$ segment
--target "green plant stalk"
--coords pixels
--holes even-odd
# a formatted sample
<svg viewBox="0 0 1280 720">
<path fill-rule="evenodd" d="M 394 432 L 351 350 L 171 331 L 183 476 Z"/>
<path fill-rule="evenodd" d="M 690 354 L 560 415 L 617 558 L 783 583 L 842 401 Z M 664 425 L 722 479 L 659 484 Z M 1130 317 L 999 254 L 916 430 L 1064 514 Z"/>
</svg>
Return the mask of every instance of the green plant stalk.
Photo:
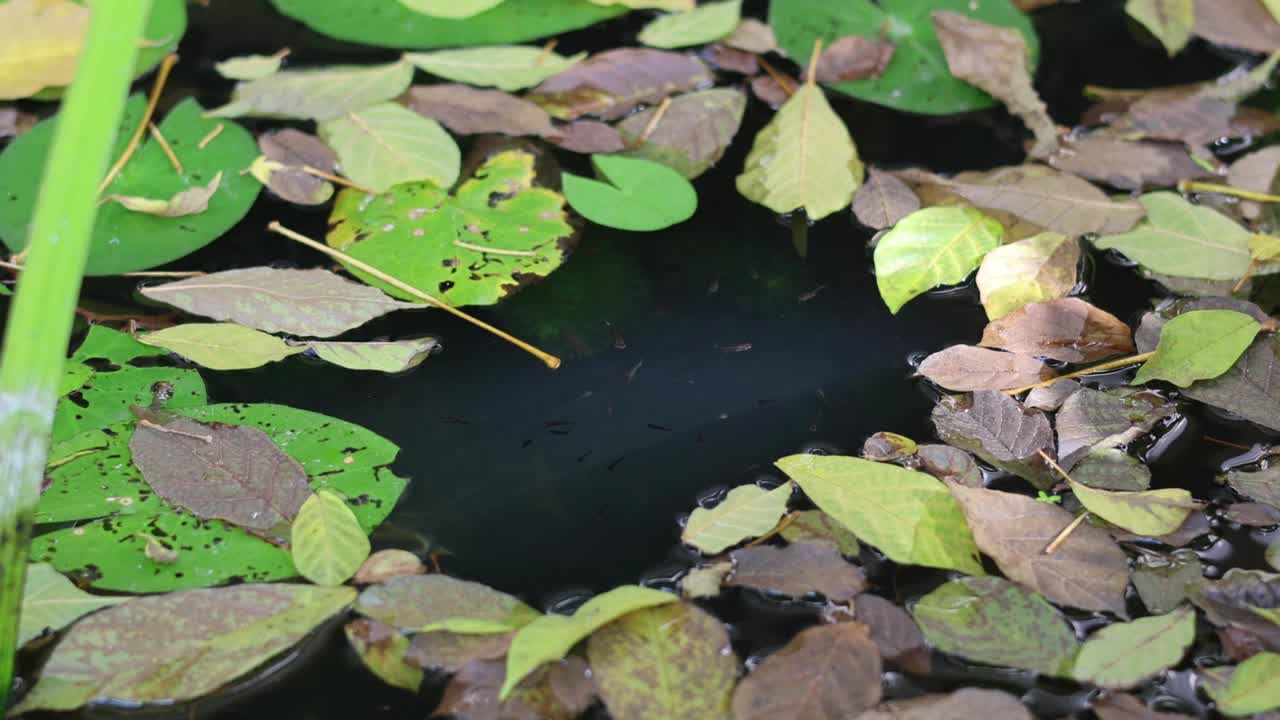
<svg viewBox="0 0 1280 720">
<path fill-rule="evenodd" d="M 75 78 L 64 98 L 30 228 L 27 259 L 9 315 L 0 356 L 0 713 L 8 705 L 29 542 L 80 284 L 97 209 L 97 185 L 105 172 L 128 91 L 144 25 L 152 0 L 98 0 L 90 2 L 91 19 Z"/>
</svg>

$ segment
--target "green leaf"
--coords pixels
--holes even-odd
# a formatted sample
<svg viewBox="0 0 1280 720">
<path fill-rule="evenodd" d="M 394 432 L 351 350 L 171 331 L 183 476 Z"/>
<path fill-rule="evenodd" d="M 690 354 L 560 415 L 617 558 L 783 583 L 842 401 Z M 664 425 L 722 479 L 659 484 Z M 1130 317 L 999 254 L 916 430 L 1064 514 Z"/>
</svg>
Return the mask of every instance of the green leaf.
<svg viewBox="0 0 1280 720">
<path fill-rule="evenodd" d="M 280 68 L 284 58 L 290 50 L 286 48 L 272 55 L 264 55 L 256 54 L 229 58 L 214 65 L 216 71 L 226 79 L 247 81 L 260 79 L 276 73 Z"/>
<path fill-rule="evenodd" d="M 437 76 L 457 82 L 484 87 L 495 87 L 509 92 L 534 86 L 576 64 L 586 57 L 586 52 L 565 57 L 538 47 L 514 45 L 443 50 L 424 53 L 405 53 L 405 59 L 422 70 Z"/>
<path fill-rule="evenodd" d="M 1264 652 L 1253 656 L 1236 667 L 1225 687 L 1217 683 L 1205 682 L 1205 689 L 1217 704 L 1217 710 L 1227 715 L 1240 716 L 1265 712 L 1280 707 L 1280 684 L 1275 681 L 1280 675 L 1280 653 Z"/>
<path fill-rule="evenodd" d="M 1178 663 L 1194 641 L 1196 620 L 1194 609 L 1187 605 L 1167 614 L 1141 618 L 1134 621 L 1107 625 L 1089 637 L 1081 648 L 1071 672 L 1073 679 L 1111 689 L 1121 689 L 1134 687 Z"/>
<path fill-rule="evenodd" d="M 357 571 L 369 555 L 371 548 L 368 538 L 344 499 L 331 491 L 325 490 L 313 494 L 304 502 L 291 527 L 291 551 L 295 566 L 303 577 L 318 585 L 333 586 L 342 584 Z"/>
<path fill-rule="evenodd" d="M 465 19 L 491 9 L 505 0 L 397 0 L 403 5 L 416 12 L 435 17 L 454 19 Z"/>
<path fill-rule="evenodd" d="M 540 665 L 560 659 L 577 643 L 597 630 L 620 617 L 634 611 L 678 601 L 678 596 L 657 590 L 631 585 L 619 587 L 597 596 L 586 602 L 570 616 L 551 614 L 542 616 L 521 628 L 514 637 L 507 658 L 507 673 L 500 694 L 504 700 L 516 685 Z"/>
<path fill-rule="evenodd" d="M 790 482 L 773 489 L 766 490 L 756 485 L 745 485 L 734 488 L 716 505 L 710 509 L 700 507 L 693 510 L 682 532 L 681 541 L 694 547 L 706 554 L 716 554 L 747 539 L 763 535 L 776 526 L 786 509 L 792 490 Z"/>
<path fill-rule="evenodd" d="M 433 337 L 410 340 L 375 342 L 309 342 L 304 346 L 322 360 L 347 369 L 391 373 L 403 372 L 419 365 L 441 346 Z"/>
<path fill-rule="evenodd" d="M 592 634 L 588 643 L 588 659 L 597 686 L 611 717 L 621 720 L 727 720 L 730 698 L 737 675 L 739 661 L 731 651 L 728 632 L 716 617 L 690 603 L 676 602 L 633 611 Z"/>
<path fill-rule="evenodd" d="M 83 615 L 122 602 L 128 598 L 118 597 L 96 596 L 82 591 L 50 565 L 44 563 L 28 564 L 21 607 L 20 624 L 16 646 L 21 647 L 47 630 L 57 631 L 70 624 Z"/>
<path fill-rule="evenodd" d="M 251 134 L 234 122 L 203 118 L 201 106 L 190 98 L 175 104 L 158 128 L 183 165 L 184 173 L 176 174 L 159 143 L 147 138 L 106 190 L 106 194 L 167 199 L 184 190 L 207 185 L 220 171 L 224 177 L 203 213 L 181 217 L 164 217 L 135 212 L 113 202 L 98 209 L 85 274 L 108 275 L 147 269 L 183 257 L 222 236 L 246 214 L 262 187 L 256 179 L 240 173 L 259 153 Z M 0 236 L 12 252 L 23 250 L 47 151 L 57 122 L 57 114 L 12 140 L 0 156 L 0 193 L 7 199 L 0 206 Z M 111 156 L 119 157 L 141 120 L 147 101 L 137 94 L 128 101 Z M 201 149 L 196 145 L 221 124 L 224 129 Z"/>
<path fill-rule="evenodd" d="M 638 38 L 642 44 L 660 48 L 678 48 L 708 43 L 730 34 L 736 28 L 741 12 L 741 0 L 722 0 L 718 2 L 708 2 L 686 12 L 663 15 L 650 22 L 640 31 Z"/>
<path fill-rule="evenodd" d="M 963 578 L 944 583 L 914 604 L 909 610 L 931 646 L 973 661 L 1034 671 L 1057 677 L 1069 677 L 1071 666 L 1079 644 L 1066 618 L 1042 597 L 1001 578 L 990 576 Z"/>
<path fill-rule="evenodd" d="M 132 599 L 77 623 L 57 647 L 43 667 L 37 685 L 12 712 L 18 714 L 41 709 L 70 711 L 91 701 L 113 703 L 179 702 L 203 697 L 256 668 L 270 658 L 286 650 L 351 602 L 355 594 L 351 588 L 324 588 L 301 585 L 244 585 L 212 590 L 198 590 Z"/>
<path fill-rule="evenodd" d="M 1081 243 L 1058 233 L 1046 232 L 992 249 L 982 260 L 976 278 L 982 304 L 990 321 L 998 320 L 1028 304 L 1066 297 L 1076 285 Z"/>
<path fill-rule="evenodd" d="M 233 92 L 231 102 L 206 113 L 209 117 L 231 117 L 254 116 L 323 121 L 336 118 L 397 97 L 407 89 L 412 79 L 413 66 L 402 60 L 382 65 L 338 65 L 313 69 L 282 71 L 251 81 L 239 83 Z"/>
<path fill-rule="evenodd" d="M 328 0 L 318 3 L 313 0 L 271 0 L 278 11 L 305 24 L 321 34 L 353 42 L 384 47 L 427 49 L 431 48 L 492 45 L 532 40 L 587 26 L 626 12 L 626 8 L 599 6 L 583 0 L 508 0 L 481 14 L 461 20 L 433 17 L 416 12 L 396 2 L 382 2 L 372 11 L 367 0 Z"/>
<path fill-rule="evenodd" d="M 1102 236 L 1093 242 L 1098 248 L 1118 250 L 1150 271 L 1176 276 L 1221 280 L 1236 280 L 1244 274 L 1250 263 L 1249 239 L 1250 233 L 1225 215 L 1209 207 L 1190 203 L 1179 194 L 1168 192 L 1157 192 L 1141 196 L 1139 200 L 1147 212 L 1147 217 L 1129 232 Z"/>
<path fill-rule="evenodd" d="M 1248 348 L 1261 328 L 1260 324 L 1247 314 L 1230 310 L 1202 310 L 1183 313 L 1166 323 L 1161 331 L 1154 355 L 1143 364 L 1133 379 L 1132 384 L 1141 384 L 1154 380 L 1165 380 L 1184 388 L 1196 381 L 1216 378 L 1227 372 Z"/>
<path fill-rule="evenodd" d="M 891 559 L 899 563 L 958 570 L 975 575 L 983 574 L 977 548 L 959 507 L 941 482 L 928 475 L 896 466 L 849 457 L 802 454 L 781 458 L 775 464 L 796 482 L 816 505 L 850 530 L 861 540 L 877 547 Z"/>
<path fill-rule="evenodd" d="M 1069 479 L 1069 484 L 1076 497 L 1086 509 L 1105 520 L 1134 534 L 1149 536 L 1158 536 L 1168 534 L 1180 527 L 1192 510 L 1199 507 L 1187 490 L 1180 488 L 1171 488 L 1132 492 L 1095 489 Z"/>
<path fill-rule="evenodd" d="M 692 216 L 697 208 L 697 195 L 692 185 L 680 173 L 665 165 L 642 159 L 597 154 L 592 156 L 592 165 L 603 181 L 591 179 L 565 172 L 561 174 L 565 196 L 571 205 L 588 220 L 604 226 L 633 231 L 656 231 L 683 222 Z"/>
<path fill-rule="evenodd" d="M 175 326 L 137 336 L 140 342 L 174 352 L 202 366 L 217 370 L 230 370 L 254 368 L 302 352 L 304 348 L 292 347 L 277 337 L 232 323 L 192 323 Z"/>
<path fill-rule="evenodd" d="M 998 222 L 971 208 L 959 207 L 929 207 L 911 213 L 880 239 L 875 248 L 873 257 L 877 283 L 881 296 L 892 313 L 896 314 L 909 300 L 936 286 L 960 283 L 978 266 L 984 256 L 1001 244 L 1004 231 Z"/>
<path fill-rule="evenodd" d="M 796 90 L 755 138 L 741 174 L 736 178 L 736 187 L 743 196 L 778 213 L 789 213 L 803 207 L 810 220 L 818 220 L 851 205 L 854 194 L 863 181 L 864 168 L 847 128 L 829 104 L 822 90 L 813 84 L 806 84 Z"/>
<path fill-rule="evenodd" d="M 990 96 L 967 83 L 952 76 L 931 22 L 930 11 L 942 10 L 958 12 L 993 25 L 1015 28 L 1023 34 L 1031 55 L 1027 66 L 1034 72 L 1038 51 L 1038 41 L 1029 18 L 1007 0 L 984 0 L 980 3 L 963 0 L 848 0 L 839 3 L 826 0 L 789 0 L 771 3 L 769 20 L 781 47 L 793 58 L 808 58 L 819 36 L 828 44 L 844 36 L 882 37 L 896 45 L 890 65 L 877 77 L 832 85 L 833 89 L 871 102 L 905 111 L 932 114 L 949 114 L 985 108 L 995 104 Z"/>
<path fill-rule="evenodd" d="M 486 634 L 504 634 L 521 628 L 540 617 L 539 613 L 515 597 L 495 590 L 479 583 L 461 580 L 440 574 L 393 577 L 385 582 L 368 587 L 360 595 L 355 609 L 362 614 L 405 631 L 419 633 L 444 631 L 471 635 Z"/>
<path fill-rule="evenodd" d="M 534 157 L 527 152 L 509 151 L 493 156 L 451 196 L 430 182 L 396 186 L 376 202 L 367 202 L 367 195 L 349 189 L 339 193 L 330 220 L 328 244 L 456 306 L 491 305 L 560 266 L 573 246 L 563 198 L 552 190 L 535 186 Z M 353 268 L 355 276 L 398 297 L 409 296 Z"/>
<path fill-rule="evenodd" d="M 428 180 L 444 187 L 451 187 L 457 180 L 461 161 L 460 150 L 449 134 L 436 122 L 398 104 L 388 102 L 364 108 L 320 123 L 318 133 L 336 152 L 345 175 L 354 182 L 378 192 L 383 192 L 400 183 Z"/>
<path fill-rule="evenodd" d="M 1156 37 L 1166 49 L 1170 57 L 1174 56 L 1186 46 L 1191 37 L 1195 23 L 1195 0 L 1126 0 L 1125 10 L 1128 15 L 1140 23 Z"/>
<path fill-rule="evenodd" d="M 646 136 L 645 132 L 658 110 L 654 107 L 627 116 L 615 126 L 628 147 L 622 154 L 660 162 L 673 168 L 689 179 L 696 178 L 720 160 L 738 132 L 747 101 L 746 92 L 735 88 L 712 88 L 683 94 L 672 99 L 660 121 Z"/>
</svg>

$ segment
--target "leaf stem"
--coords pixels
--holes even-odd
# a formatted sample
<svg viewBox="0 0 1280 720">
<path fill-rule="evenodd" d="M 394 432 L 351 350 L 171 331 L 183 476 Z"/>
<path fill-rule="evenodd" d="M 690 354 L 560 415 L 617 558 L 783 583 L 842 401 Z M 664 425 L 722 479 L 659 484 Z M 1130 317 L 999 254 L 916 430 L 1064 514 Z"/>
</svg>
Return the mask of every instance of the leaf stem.
<svg viewBox="0 0 1280 720">
<path fill-rule="evenodd" d="M 1049 386 L 1061 380 L 1072 379 L 1095 373 L 1144 362 L 1152 356 L 1155 352 L 1148 352 L 1120 358 L 1062 375 L 1030 385 L 1005 391 L 1006 394 L 1013 396 L 1036 388 Z"/>
<path fill-rule="evenodd" d="M 1205 192 L 1231 196 L 1246 200 L 1265 203 L 1280 203 L 1280 195 L 1273 195 L 1220 184 L 1187 180 L 1180 180 L 1177 185 L 1177 189 L 1182 193 L 1195 192 Z"/>
<path fill-rule="evenodd" d="M 379 194 L 370 188 L 360 185 L 340 176 L 334 175 L 307 165 L 303 165 L 298 169 L 307 174 L 327 180 L 336 184 L 344 186 L 372 195 Z"/>
<path fill-rule="evenodd" d="M 153 122 L 148 122 L 148 128 L 149 132 L 152 137 L 159 145 L 169 161 L 176 174 L 181 176 L 185 172 L 182 164 L 158 128 Z"/>
<path fill-rule="evenodd" d="M 766 60 L 762 57 L 757 56 L 757 61 L 770 77 L 776 81 L 789 98 L 797 90 L 794 81 L 785 74 L 775 68 Z"/>
<path fill-rule="evenodd" d="M 223 131 L 225 124 L 220 122 L 197 143 L 197 148 L 202 150 Z"/>
<path fill-rule="evenodd" d="M 663 98 L 661 102 L 646 125 L 638 139 L 637 144 L 642 144 L 647 141 L 667 111 L 671 104 L 671 98 L 668 96 Z"/>
<path fill-rule="evenodd" d="M 426 303 L 433 305 L 463 320 L 489 332 L 542 360 L 550 369 L 557 369 L 561 363 L 560 359 L 466 313 L 366 263 L 287 228 L 277 221 L 273 220 L 267 225 L 267 229 L 325 254 L 350 266 L 358 269 Z"/>
<path fill-rule="evenodd" d="M 136 150 L 146 130 L 155 110 L 171 69 L 178 59 L 177 54 L 171 53 L 164 58 L 160 64 L 148 103 L 140 123 L 121 156 L 110 169 L 98 187 L 98 193 L 102 193 L 112 182 Z"/>
<path fill-rule="evenodd" d="M 806 71 L 805 85 L 812 86 L 816 84 L 816 72 L 824 41 L 822 37 L 818 37 L 815 41 L 809 64 Z"/>
</svg>

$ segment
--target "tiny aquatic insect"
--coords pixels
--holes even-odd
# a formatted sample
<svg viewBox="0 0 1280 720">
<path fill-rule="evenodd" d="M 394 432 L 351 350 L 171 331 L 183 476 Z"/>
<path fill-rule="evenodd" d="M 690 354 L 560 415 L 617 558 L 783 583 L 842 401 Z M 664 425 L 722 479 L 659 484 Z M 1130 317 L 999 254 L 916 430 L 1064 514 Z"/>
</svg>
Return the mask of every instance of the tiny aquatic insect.
<svg viewBox="0 0 1280 720">
<path fill-rule="evenodd" d="M 743 352 L 751 350 L 753 345 L 750 341 L 731 345 L 715 345 L 714 348 L 722 352 L 731 353 Z"/>
<path fill-rule="evenodd" d="M 803 303 L 813 300 L 816 296 L 826 288 L 826 284 L 822 284 L 798 296 L 798 302 Z"/>
</svg>

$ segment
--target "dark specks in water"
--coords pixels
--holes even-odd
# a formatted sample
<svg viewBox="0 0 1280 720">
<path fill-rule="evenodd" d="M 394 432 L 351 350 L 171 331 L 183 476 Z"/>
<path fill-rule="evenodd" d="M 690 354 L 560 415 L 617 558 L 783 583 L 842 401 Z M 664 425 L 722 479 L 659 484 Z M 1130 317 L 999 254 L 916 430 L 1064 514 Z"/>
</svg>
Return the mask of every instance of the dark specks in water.
<svg viewBox="0 0 1280 720">
<path fill-rule="evenodd" d="M 666 432 L 673 432 L 673 429 L 665 426 L 653 423 L 648 423 L 647 426 L 648 429 Z"/>
</svg>

